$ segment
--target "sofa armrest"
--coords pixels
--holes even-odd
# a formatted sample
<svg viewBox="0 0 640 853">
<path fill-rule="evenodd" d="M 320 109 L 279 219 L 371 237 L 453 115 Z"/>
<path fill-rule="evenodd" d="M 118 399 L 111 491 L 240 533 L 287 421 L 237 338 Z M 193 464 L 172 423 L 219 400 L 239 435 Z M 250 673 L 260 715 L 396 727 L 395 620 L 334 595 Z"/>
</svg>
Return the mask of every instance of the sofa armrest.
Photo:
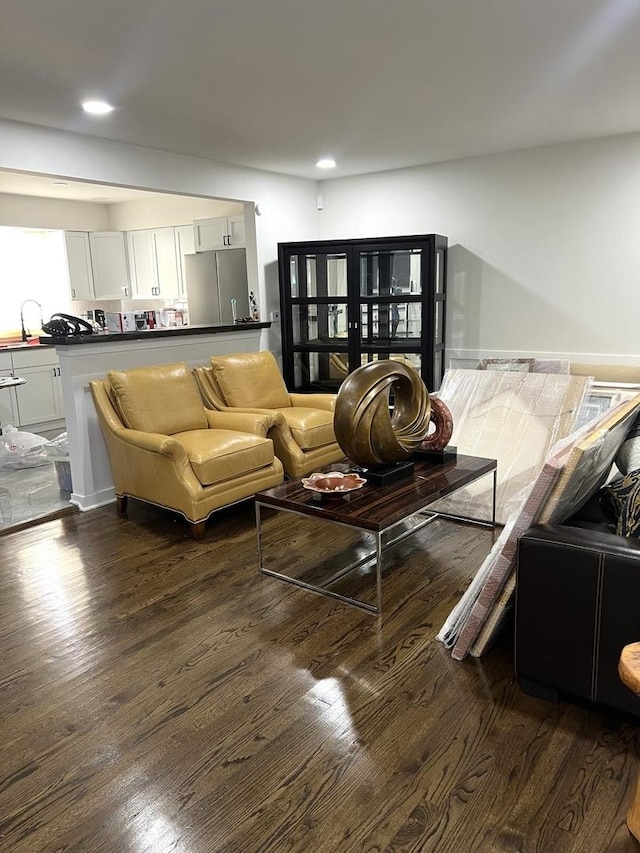
<svg viewBox="0 0 640 853">
<path fill-rule="evenodd" d="M 246 411 L 233 410 L 221 411 L 205 410 L 210 428 L 225 429 L 254 434 L 265 438 L 269 429 L 274 425 L 275 417 L 273 413 L 265 411 L 261 412 L 258 410 L 254 412 Z"/>
<path fill-rule="evenodd" d="M 325 394 L 321 393 L 313 394 L 290 393 L 289 395 L 291 406 L 324 410 L 329 411 L 334 411 L 337 394 Z"/>
<path fill-rule="evenodd" d="M 531 543 L 538 542 L 540 548 L 550 549 L 553 545 L 558 548 L 590 550 L 605 554 L 624 556 L 640 561 L 640 539 L 629 537 L 624 537 L 598 529 L 565 525 L 555 525 L 547 524 L 530 527 L 520 538 L 519 542 Z"/>
</svg>

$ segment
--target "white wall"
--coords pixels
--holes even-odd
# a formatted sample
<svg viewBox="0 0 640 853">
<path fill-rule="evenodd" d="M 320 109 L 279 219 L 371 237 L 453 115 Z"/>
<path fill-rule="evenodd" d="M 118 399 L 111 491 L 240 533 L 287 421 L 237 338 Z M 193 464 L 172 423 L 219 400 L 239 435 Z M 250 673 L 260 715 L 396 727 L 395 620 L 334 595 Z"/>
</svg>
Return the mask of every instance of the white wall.
<svg viewBox="0 0 640 853">
<path fill-rule="evenodd" d="M 14 122 L 0 121 L 0 168 L 183 194 L 261 203 L 262 215 L 255 218 L 260 311 L 264 318 L 278 308 L 277 245 L 279 241 L 439 232 L 449 237 L 449 303 L 447 336 L 450 356 L 462 361 L 492 354 L 547 354 L 587 361 L 640 362 L 638 335 L 640 264 L 640 134 L 547 147 L 352 178 L 324 181 L 319 190 L 317 182 L 280 176 Z M 265 344 L 279 350 L 276 328 Z M 316 212 L 316 194 L 324 195 L 324 211 Z"/>
<path fill-rule="evenodd" d="M 7 194 L 0 194 L 0 226 L 72 230 L 108 230 L 110 226 L 107 206 L 103 204 Z"/>
<path fill-rule="evenodd" d="M 551 354 L 580 361 L 640 362 L 640 135 L 633 135 L 546 147 L 365 176 L 325 181 L 320 191 L 324 197 L 324 209 L 320 214 L 320 235 L 323 239 L 439 232 L 449 238 L 448 353 L 454 364 L 493 354 Z"/>
<path fill-rule="evenodd" d="M 259 307 L 263 318 L 268 319 L 270 311 L 279 308 L 277 265 L 277 242 L 312 239 L 317 236 L 318 214 L 316 207 L 317 182 L 216 163 L 208 161 L 16 122 L 0 120 L 0 168 L 107 184 L 212 198 L 259 203 L 263 214 L 255 219 L 257 258 L 247 260 L 257 268 Z M 264 346 L 279 350 L 279 331 L 275 328 L 264 339 Z"/>
<path fill-rule="evenodd" d="M 130 230 L 167 227 L 190 224 L 194 219 L 238 215 L 243 214 L 243 205 L 235 202 L 163 194 L 159 193 L 149 198 L 109 204 L 109 215 L 110 227 L 114 230 L 126 231 Z"/>
</svg>

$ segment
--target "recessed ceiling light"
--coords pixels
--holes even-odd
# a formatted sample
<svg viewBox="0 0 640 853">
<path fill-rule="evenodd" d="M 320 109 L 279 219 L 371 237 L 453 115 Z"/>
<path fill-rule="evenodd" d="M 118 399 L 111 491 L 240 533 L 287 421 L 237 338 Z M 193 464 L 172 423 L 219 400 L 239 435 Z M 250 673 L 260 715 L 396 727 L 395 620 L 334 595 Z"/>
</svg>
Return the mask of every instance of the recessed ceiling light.
<svg viewBox="0 0 640 853">
<path fill-rule="evenodd" d="M 83 110 L 88 113 L 94 115 L 104 115 L 112 112 L 114 108 L 111 105 L 104 101 L 96 100 L 83 101 L 82 106 Z"/>
<path fill-rule="evenodd" d="M 336 161 L 331 158 L 323 158 L 318 160 L 316 164 L 317 168 L 327 169 L 336 168 Z"/>
</svg>

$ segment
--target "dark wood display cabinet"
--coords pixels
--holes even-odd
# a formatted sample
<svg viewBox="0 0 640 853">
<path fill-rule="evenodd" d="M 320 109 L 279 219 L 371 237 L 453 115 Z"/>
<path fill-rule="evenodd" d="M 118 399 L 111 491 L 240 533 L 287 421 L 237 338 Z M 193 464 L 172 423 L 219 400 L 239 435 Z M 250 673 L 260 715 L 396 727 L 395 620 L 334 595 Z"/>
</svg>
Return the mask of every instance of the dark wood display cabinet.
<svg viewBox="0 0 640 853">
<path fill-rule="evenodd" d="M 429 391 L 438 390 L 444 372 L 447 238 L 438 234 L 395 237 L 285 243 L 279 243 L 279 268 L 283 371 L 288 388 L 297 392 L 335 391 L 348 373 L 363 364 L 380 359 L 395 359 L 410 364 L 419 372 Z"/>
</svg>

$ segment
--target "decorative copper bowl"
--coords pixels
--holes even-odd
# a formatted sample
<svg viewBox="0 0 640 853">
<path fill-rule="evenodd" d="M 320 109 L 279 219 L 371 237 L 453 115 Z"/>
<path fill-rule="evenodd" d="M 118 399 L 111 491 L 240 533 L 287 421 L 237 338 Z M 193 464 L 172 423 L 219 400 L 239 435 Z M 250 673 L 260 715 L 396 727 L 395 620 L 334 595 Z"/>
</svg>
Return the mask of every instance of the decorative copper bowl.
<svg viewBox="0 0 640 853">
<path fill-rule="evenodd" d="M 313 473 L 307 478 L 302 478 L 302 483 L 303 487 L 312 491 L 325 495 L 338 496 L 361 488 L 367 481 L 355 473 L 329 472 L 327 473 Z"/>
</svg>

